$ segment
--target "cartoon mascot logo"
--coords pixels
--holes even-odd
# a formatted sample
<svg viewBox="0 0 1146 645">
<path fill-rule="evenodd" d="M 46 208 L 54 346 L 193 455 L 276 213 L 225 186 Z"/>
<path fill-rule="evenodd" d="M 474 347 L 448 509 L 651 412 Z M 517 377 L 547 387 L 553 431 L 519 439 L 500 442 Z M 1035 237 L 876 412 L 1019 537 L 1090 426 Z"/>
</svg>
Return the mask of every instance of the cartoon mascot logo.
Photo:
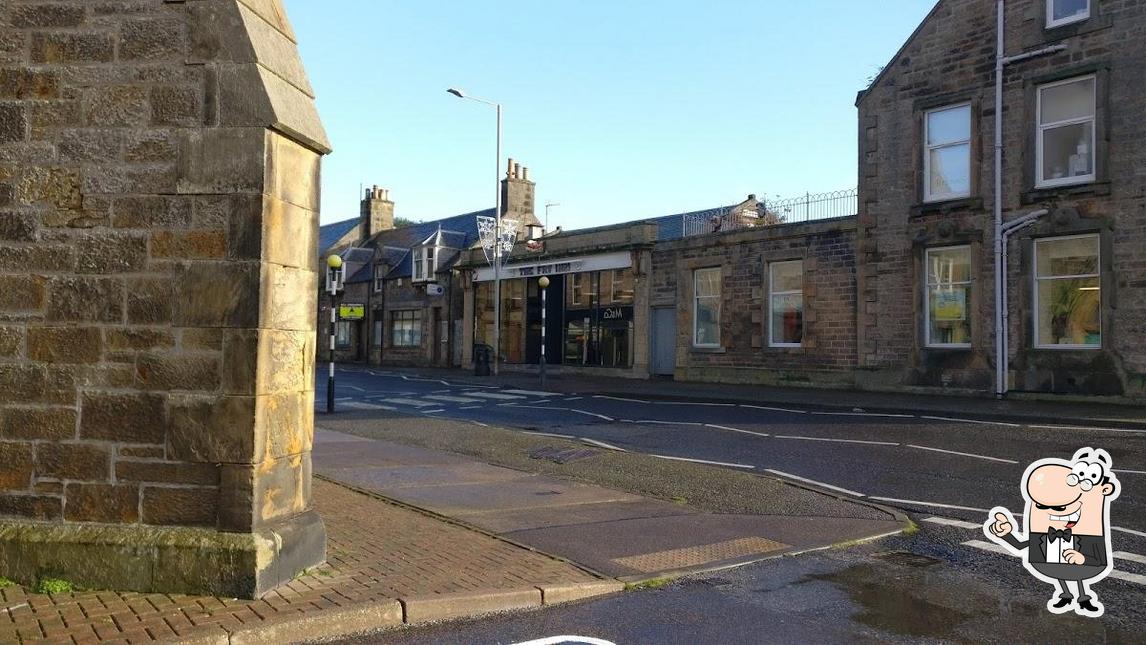
<svg viewBox="0 0 1146 645">
<path fill-rule="evenodd" d="M 1016 523 L 1011 513 L 1003 507 L 993 508 L 984 526 L 985 535 L 1014 554 L 1022 556 L 1025 568 L 1037 578 L 1055 586 L 1059 593 L 1048 601 L 1047 608 L 1051 613 L 1060 614 L 1073 610 L 1078 616 L 1101 617 L 1105 609 L 1088 586 L 1104 579 L 1113 568 L 1110 532 L 1110 503 L 1119 496 L 1121 488 L 1113 473 L 1110 455 L 1102 449 L 1083 448 L 1069 461 L 1056 458 L 1045 458 L 1031 464 L 1024 472 L 1022 490 L 1026 503 L 1024 517 L 1025 534 L 1016 534 Z"/>
</svg>

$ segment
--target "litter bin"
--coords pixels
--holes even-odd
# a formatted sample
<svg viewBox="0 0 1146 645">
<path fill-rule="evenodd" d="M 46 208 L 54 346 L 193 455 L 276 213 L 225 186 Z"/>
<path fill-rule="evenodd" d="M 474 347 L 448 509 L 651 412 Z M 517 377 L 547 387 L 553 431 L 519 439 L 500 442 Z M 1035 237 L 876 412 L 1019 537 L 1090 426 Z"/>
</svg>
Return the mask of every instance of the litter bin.
<svg viewBox="0 0 1146 645">
<path fill-rule="evenodd" d="M 474 346 L 474 362 L 475 376 L 487 376 L 491 375 L 492 346 L 484 344 L 479 344 Z"/>
</svg>

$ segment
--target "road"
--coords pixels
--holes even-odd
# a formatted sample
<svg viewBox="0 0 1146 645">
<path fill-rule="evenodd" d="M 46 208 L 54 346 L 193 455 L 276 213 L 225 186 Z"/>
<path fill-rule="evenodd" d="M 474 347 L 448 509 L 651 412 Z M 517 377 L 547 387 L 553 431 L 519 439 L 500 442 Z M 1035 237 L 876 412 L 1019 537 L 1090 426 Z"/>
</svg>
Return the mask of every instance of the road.
<svg viewBox="0 0 1146 645">
<path fill-rule="evenodd" d="M 680 459 L 710 462 L 725 467 L 774 475 L 904 509 L 921 525 L 919 534 L 898 539 L 904 552 L 928 554 L 944 566 L 973 564 L 974 571 L 1008 571 L 1008 584 L 1022 586 L 1029 598 L 1050 597 L 1045 584 L 1028 579 L 1015 558 L 991 551 L 978 528 L 990 508 L 999 504 L 1021 514 L 1020 480 L 1027 463 L 1046 456 L 1070 457 L 1081 446 L 1101 447 L 1111 453 L 1122 493 L 1113 506 L 1112 521 L 1117 580 L 1108 580 L 1098 587 L 1108 608 L 1107 620 L 1146 627 L 1136 602 L 1146 587 L 1146 430 L 1015 424 L 935 416 L 872 414 L 858 409 L 852 412 L 553 393 L 536 390 L 484 387 L 384 371 L 348 368 L 338 372 L 337 414 L 365 415 L 382 410 L 417 417 L 429 416 L 579 439 L 600 446 Z M 537 623 L 568 615 L 573 624 L 610 623 L 609 611 L 621 612 L 611 621 L 630 630 L 617 633 L 627 642 L 649 642 L 641 636 L 665 639 L 664 632 L 637 633 L 645 622 L 617 621 L 621 615 L 655 616 L 648 594 L 627 595 L 586 606 L 554 610 L 543 619 L 526 617 L 492 623 L 509 638 L 519 637 L 509 627 L 524 619 L 522 636 L 535 637 Z M 680 597 L 710 594 L 710 602 L 728 604 L 731 613 L 754 606 L 737 600 L 736 584 L 722 586 L 685 584 L 654 592 L 667 595 L 664 607 L 673 607 Z M 871 626 L 843 619 L 841 624 L 815 621 L 805 632 L 830 641 L 871 636 Z M 734 574 L 745 589 L 758 583 L 774 587 L 777 565 L 765 563 Z M 888 550 L 882 543 L 873 552 L 856 554 L 857 561 L 825 563 L 825 577 L 869 564 L 872 553 Z M 694 634 L 718 635 L 721 621 L 699 619 Z M 318 376 L 318 402 L 325 402 L 325 375 Z M 495 631 L 480 632 L 492 642 L 511 642 Z M 798 566 L 791 573 L 791 585 L 809 572 Z M 901 632 L 878 632 L 880 641 Z"/>
</svg>

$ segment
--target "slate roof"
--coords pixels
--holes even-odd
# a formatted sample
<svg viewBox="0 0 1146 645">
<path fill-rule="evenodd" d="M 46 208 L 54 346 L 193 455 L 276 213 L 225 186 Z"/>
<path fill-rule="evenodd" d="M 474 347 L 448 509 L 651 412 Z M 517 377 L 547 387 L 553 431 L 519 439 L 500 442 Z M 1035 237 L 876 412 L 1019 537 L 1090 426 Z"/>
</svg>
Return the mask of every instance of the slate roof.
<svg viewBox="0 0 1146 645">
<path fill-rule="evenodd" d="M 419 223 L 379 232 L 365 242 L 371 254 L 374 249 L 381 248 L 382 260 L 393 268 L 387 276 L 388 279 L 404 278 L 412 276 L 412 255 L 410 250 L 437 235 L 440 229 L 443 246 L 454 250 L 467 249 L 478 241 L 477 216 L 493 217 L 495 210 L 491 208 L 436 220 Z M 372 280 L 372 270 L 368 265 L 357 269 L 347 280 L 348 284 Z M 451 267 L 460 253 L 455 252 L 439 260 L 439 270 Z"/>
<path fill-rule="evenodd" d="M 354 218 L 321 226 L 319 229 L 318 247 L 319 253 L 325 253 L 350 231 L 359 224 L 359 218 Z"/>
</svg>

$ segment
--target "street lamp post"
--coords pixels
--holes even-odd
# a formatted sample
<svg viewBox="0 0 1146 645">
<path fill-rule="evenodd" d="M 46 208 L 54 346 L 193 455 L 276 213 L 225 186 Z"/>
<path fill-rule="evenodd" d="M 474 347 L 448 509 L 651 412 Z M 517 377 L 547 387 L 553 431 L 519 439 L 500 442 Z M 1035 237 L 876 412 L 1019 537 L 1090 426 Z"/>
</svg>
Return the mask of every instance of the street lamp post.
<svg viewBox="0 0 1146 645">
<path fill-rule="evenodd" d="M 335 405 L 335 356 L 337 312 L 337 293 L 340 288 L 343 262 L 341 257 L 335 253 L 327 257 L 327 287 L 330 297 L 330 313 L 329 368 L 327 390 L 327 413 L 333 413 Z"/>
<path fill-rule="evenodd" d="M 495 185 L 495 213 L 494 278 L 494 294 L 495 306 L 494 319 L 493 360 L 492 371 L 495 376 L 499 374 L 500 350 L 501 290 L 501 231 L 502 217 L 500 175 L 501 161 L 502 127 L 502 107 L 500 103 L 469 95 L 456 88 L 451 88 L 446 91 L 455 97 L 476 101 L 494 107 L 496 111 Z"/>
<path fill-rule="evenodd" d="M 549 277 L 543 276 L 538 279 L 538 284 L 541 290 L 541 340 L 540 363 L 540 384 L 543 389 L 546 383 L 546 341 L 547 289 L 550 284 Z"/>
</svg>

